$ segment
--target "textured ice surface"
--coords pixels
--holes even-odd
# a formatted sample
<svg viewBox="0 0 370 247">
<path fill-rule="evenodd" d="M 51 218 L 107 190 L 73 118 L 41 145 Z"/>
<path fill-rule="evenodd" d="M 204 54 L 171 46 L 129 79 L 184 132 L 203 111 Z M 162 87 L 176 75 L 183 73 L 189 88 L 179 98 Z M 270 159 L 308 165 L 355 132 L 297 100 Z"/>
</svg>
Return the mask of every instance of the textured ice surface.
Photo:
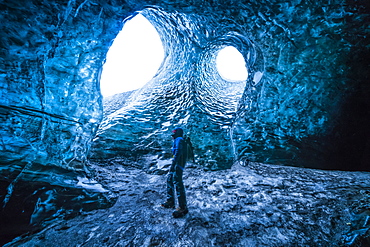
<svg viewBox="0 0 370 247">
<path fill-rule="evenodd" d="M 132 168 L 134 166 L 116 158 L 108 163 L 94 164 L 98 180 L 105 183 L 109 188 L 120 194 L 119 200 L 114 206 L 105 210 L 97 210 L 66 221 L 58 220 L 51 226 L 41 232 L 13 242 L 10 246 L 74 246 L 78 245 L 91 246 L 223 246 L 251 247 L 292 246 L 347 246 L 351 240 L 353 246 L 367 246 L 366 233 L 370 227 L 368 220 L 370 195 L 364 195 L 369 188 L 370 173 L 362 172 L 326 171 L 311 169 L 258 164 L 253 163 L 244 168 L 237 164 L 227 170 L 208 172 L 190 164 L 184 174 L 184 181 L 187 191 L 189 213 L 183 219 L 173 219 L 172 210 L 159 207 L 165 198 L 165 176 L 158 176 L 159 171 L 166 172 L 167 168 L 162 168 L 163 161 L 170 165 L 171 159 L 157 161 L 157 157 L 148 157 L 152 166 L 146 170 Z M 358 204 L 358 198 L 363 198 L 362 204 Z M 363 213 L 351 214 L 355 210 Z M 153 173 L 151 168 L 158 168 Z"/>
<path fill-rule="evenodd" d="M 183 126 L 192 139 L 200 162 L 219 168 L 230 167 L 234 158 L 279 164 L 328 168 L 346 168 L 349 161 L 363 167 L 370 161 L 365 157 L 370 144 L 362 137 L 370 135 L 364 124 L 369 120 L 360 112 L 367 112 L 365 104 L 353 111 L 343 102 L 352 100 L 349 92 L 358 90 L 347 67 L 349 54 L 359 53 L 350 33 L 360 38 L 362 31 L 347 25 L 343 18 L 351 19 L 356 7 L 346 7 L 335 3 L 329 4 L 281 3 L 260 5 L 253 3 L 246 5 L 239 3 L 238 7 L 214 6 L 213 12 L 186 11 L 182 12 L 167 12 L 156 9 L 147 9 L 141 13 L 154 24 L 162 38 L 166 54 L 166 58 L 157 75 L 144 87 L 125 98 L 125 103 L 113 112 L 111 104 L 106 104 L 109 114 L 104 118 L 93 144 L 91 157 L 98 158 L 133 155 L 156 151 L 166 151 L 170 145 L 169 133 L 172 127 Z M 238 83 L 224 81 L 216 71 L 215 60 L 216 53 L 225 46 L 234 46 L 244 55 L 250 76 L 247 81 Z M 354 125 L 348 122 L 352 113 L 352 118 L 361 118 Z M 363 25 L 356 19 L 357 28 Z M 361 91 L 361 98 L 365 98 L 366 93 Z"/>
<path fill-rule="evenodd" d="M 76 211 L 111 205 L 108 196 L 81 188 L 77 189 L 78 177 L 88 177 L 84 162 L 100 123 L 100 129 L 95 139 L 91 155 L 96 158 L 166 151 L 170 144 L 169 133 L 172 126 L 181 125 L 191 134 L 199 161 L 217 168 L 230 166 L 234 157 L 277 164 L 300 165 L 339 169 L 368 169 L 370 151 L 369 108 L 369 14 L 368 5 L 362 1 L 305 2 L 301 1 L 236 1 L 232 0 L 192 1 L 104 1 L 52 1 L 21 0 L 0 2 L 0 174 L 1 228 L 12 229 L 5 222 L 16 224 L 15 230 L 36 222 L 62 209 Z M 114 101 L 122 105 L 116 110 L 110 109 L 103 121 L 102 99 L 99 90 L 99 76 L 109 47 L 123 25 L 121 20 L 152 5 L 153 11 L 142 11 L 160 33 L 166 50 L 166 58 L 156 77 L 140 90 L 133 92 L 125 99 Z M 245 57 L 250 75 L 245 83 L 229 83 L 221 79 L 215 68 L 215 56 L 218 50 L 229 45 L 235 46 Z"/>
<path fill-rule="evenodd" d="M 165 127 L 181 123 L 192 135 L 197 149 L 205 162 L 210 158 L 229 165 L 235 149 L 236 157 L 265 162 L 335 168 L 339 163 L 342 169 L 350 162 L 366 167 L 369 157 L 368 104 L 368 30 L 366 26 L 369 15 L 365 5 L 360 2 L 309 3 L 276 1 L 272 2 L 212 1 L 192 1 L 188 3 L 157 1 L 153 11 L 144 11 L 162 37 L 167 57 L 157 76 L 141 90 L 132 95 L 131 103 L 111 117 L 111 123 L 105 119 L 95 144 L 93 156 L 118 154 L 114 149 L 126 151 L 167 147 Z M 1 160 L 5 163 L 16 161 L 46 163 L 76 170 L 78 161 L 84 160 L 102 116 L 101 97 L 98 90 L 100 72 L 107 50 L 123 24 L 122 19 L 154 3 L 147 1 L 118 3 L 70 1 L 64 4 L 51 2 L 17 1 L 2 4 L 0 61 Z M 247 82 L 238 85 L 220 80 L 213 63 L 216 51 L 227 45 L 233 45 L 245 56 L 250 76 Z M 114 137 L 113 128 L 118 129 L 120 123 L 131 135 L 119 133 Z M 132 120 L 137 126 L 133 132 L 126 125 Z M 144 138 L 143 131 L 155 133 L 151 138 Z M 154 115 L 155 123 L 144 114 Z M 129 115 L 121 124 L 117 119 Z"/>
<path fill-rule="evenodd" d="M 199 160 L 206 164 L 213 160 L 217 162 L 211 165 L 214 169 L 230 167 L 234 158 L 233 148 L 230 136 L 232 126 L 236 112 L 246 86 L 247 81 L 230 82 L 221 78 L 216 67 L 216 58 L 219 50 L 227 46 L 233 46 L 239 50 L 246 59 L 250 78 L 261 77 L 264 69 L 262 53 L 248 38 L 227 28 L 221 28 L 219 24 L 199 15 L 191 15 L 179 13 L 169 13 L 153 9 L 141 12 L 145 17 L 150 20 L 157 29 L 163 39 L 166 58 L 164 63 L 155 77 L 142 88 L 132 93 L 125 101 L 124 105 L 104 118 L 93 144 L 92 151 L 92 158 L 110 158 L 120 155 L 127 156 L 155 150 L 166 152 L 171 145 L 170 133 L 174 126 L 182 126 L 194 143 Z M 108 111 L 111 106 L 107 104 Z"/>
</svg>

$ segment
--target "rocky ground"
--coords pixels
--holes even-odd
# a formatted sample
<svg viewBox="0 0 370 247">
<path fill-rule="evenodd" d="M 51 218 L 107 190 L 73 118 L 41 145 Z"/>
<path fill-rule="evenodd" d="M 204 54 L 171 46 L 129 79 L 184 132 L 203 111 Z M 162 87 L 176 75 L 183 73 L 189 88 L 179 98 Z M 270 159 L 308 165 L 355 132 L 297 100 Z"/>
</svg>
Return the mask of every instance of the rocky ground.
<svg viewBox="0 0 370 247">
<path fill-rule="evenodd" d="M 171 214 L 173 210 L 160 208 L 160 203 L 165 200 L 166 169 L 171 161 L 151 159 L 143 170 L 122 159 L 111 160 L 104 163 L 91 163 L 95 178 L 120 195 L 116 204 L 108 209 L 85 212 L 75 218 L 56 220 L 43 230 L 30 236 L 19 237 L 7 246 L 187 246 L 363 246 L 369 246 L 370 184 L 370 172 L 360 172 L 327 171 L 290 167 L 285 167 L 252 163 L 247 166 L 236 164 L 229 170 L 205 171 L 194 164 L 190 164 L 185 171 L 184 180 L 187 190 L 189 214 L 180 219 L 174 219 Z"/>
</svg>

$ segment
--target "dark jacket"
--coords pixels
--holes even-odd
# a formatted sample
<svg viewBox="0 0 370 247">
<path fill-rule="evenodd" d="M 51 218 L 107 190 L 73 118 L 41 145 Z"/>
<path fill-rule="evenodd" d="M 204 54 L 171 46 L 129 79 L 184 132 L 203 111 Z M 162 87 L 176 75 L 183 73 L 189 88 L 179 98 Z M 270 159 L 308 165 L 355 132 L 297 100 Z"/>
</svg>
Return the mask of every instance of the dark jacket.
<svg viewBox="0 0 370 247">
<path fill-rule="evenodd" d="M 174 139 L 174 140 L 172 148 L 172 152 L 174 157 L 173 160 L 173 165 L 178 165 L 182 168 L 184 168 L 186 159 L 185 154 L 185 150 L 186 146 L 183 137 L 178 137 Z"/>
</svg>

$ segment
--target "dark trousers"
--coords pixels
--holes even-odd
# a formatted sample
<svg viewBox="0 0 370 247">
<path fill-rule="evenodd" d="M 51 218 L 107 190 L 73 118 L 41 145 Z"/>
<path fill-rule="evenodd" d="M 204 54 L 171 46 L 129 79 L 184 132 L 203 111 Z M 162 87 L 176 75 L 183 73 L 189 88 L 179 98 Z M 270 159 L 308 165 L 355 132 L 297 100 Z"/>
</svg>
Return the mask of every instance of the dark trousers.
<svg viewBox="0 0 370 247">
<path fill-rule="evenodd" d="M 174 170 L 173 172 L 173 170 L 168 173 L 167 180 L 167 201 L 175 203 L 175 191 L 176 189 L 176 194 L 180 208 L 186 208 L 187 206 L 185 190 L 182 177 L 183 175 L 183 171 L 179 166 L 175 165 Z"/>
</svg>

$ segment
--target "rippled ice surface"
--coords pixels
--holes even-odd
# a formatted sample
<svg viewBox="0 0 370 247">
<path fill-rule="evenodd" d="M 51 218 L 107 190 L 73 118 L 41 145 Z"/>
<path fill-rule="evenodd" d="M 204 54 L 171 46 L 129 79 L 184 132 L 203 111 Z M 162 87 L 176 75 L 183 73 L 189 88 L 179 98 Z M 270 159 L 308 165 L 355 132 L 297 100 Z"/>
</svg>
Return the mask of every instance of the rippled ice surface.
<svg viewBox="0 0 370 247">
<path fill-rule="evenodd" d="M 120 155 L 132 155 L 154 151 L 165 152 L 170 144 L 170 129 L 178 125 L 184 127 L 192 139 L 200 162 L 215 164 L 215 168 L 230 167 L 234 158 L 269 163 L 324 168 L 339 168 L 348 169 L 347 161 L 361 162 L 362 157 L 353 155 L 367 144 L 361 137 L 367 135 L 367 129 L 361 121 L 351 124 L 346 115 L 366 119 L 355 109 L 345 101 L 355 75 L 348 71 L 350 52 L 359 48 L 353 37 L 360 37 L 363 23 L 355 18 L 356 6 L 348 7 L 332 2 L 327 4 L 315 3 L 246 4 L 240 3 L 238 9 L 221 6 L 212 6 L 219 12 L 192 13 L 188 11 L 181 13 L 175 11 L 166 12 L 158 8 L 148 8 L 141 12 L 156 28 L 163 42 L 165 53 L 165 59 L 156 76 L 141 89 L 129 94 L 122 105 L 113 111 L 109 104 L 105 108 L 109 110 L 94 141 L 91 157 L 104 158 Z M 244 56 L 249 74 L 248 80 L 236 83 L 223 80 L 216 70 L 216 53 L 226 46 L 234 46 Z M 352 19 L 356 24 L 347 25 L 343 18 Z M 356 64 L 350 65 L 356 69 Z"/>
<path fill-rule="evenodd" d="M 247 84 L 255 84 L 259 82 L 263 74 L 263 57 L 256 47 L 245 37 L 235 32 L 214 28 L 215 24 L 201 18 L 177 13 L 167 13 L 160 11 L 148 10 L 141 13 L 160 27 L 158 31 L 165 41 L 164 45 L 166 56 L 164 63 L 155 77 L 142 88 L 133 92 L 122 94 L 122 98 L 108 99 L 105 108 L 107 112 L 92 146 L 92 157 L 106 158 L 118 155 L 129 155 L 156 150 L 167 152 L 171 144 L 170 133 L 175 126 L 182 126 L 191 138 L 202 163 L 212 162 L 215 168 L 230 167 L 234 156 L 233 144 L 230 137 L 232 133 L 231 129 L 236 116 L 237 109 Z M 229 82 L 221 78 L 216 69 L 216 60 L 217 52 L 226 46 L 235 46 L 247 60 L 249 75 L 248 81 Z"/>
</svg>

